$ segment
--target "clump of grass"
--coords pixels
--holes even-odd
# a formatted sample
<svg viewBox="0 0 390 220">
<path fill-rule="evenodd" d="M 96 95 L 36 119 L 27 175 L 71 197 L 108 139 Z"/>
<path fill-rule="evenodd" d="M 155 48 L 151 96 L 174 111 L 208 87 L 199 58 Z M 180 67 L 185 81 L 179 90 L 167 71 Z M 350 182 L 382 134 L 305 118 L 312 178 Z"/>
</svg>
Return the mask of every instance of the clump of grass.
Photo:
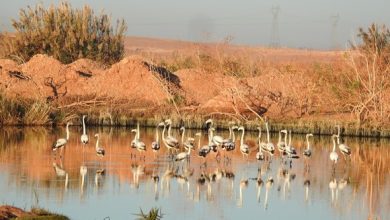
<svg viewBox="0 0 390 220">
<path fill-rule="evenodd" d="M 49 118 L 51 110 L 51 106 L 47 103 L 43 101 L 37 100 L 29 105 L 28 105 L 28 106 L 24 115 L 23 120 L 23 124 L 36 125 L 42 125 L 47 124 L 50 122 L 50 118 Z"/>
<path fill-rule="evenodd" d="M 3 37 L 2 45 L 5 50 L 5 56 L 11 58 L 18 57 L 22 60 L 27 60 L 36 54 L 46 54 L 50 55 L 64 63 L 70 63 L 80 58 L 87 58 L 107 64 L 111 64 L 118 61 L 123 57 L 124 51 L 124 34 L 127 28 L 124 20 L 118 20 L 115 29 L 112 26 L 110 17 L 105 14 L 95 15 L 94 11 L 88 6 L 85 6 L 81 9 L 72 8 L 70 3 L 65 1 L 60 3 L 58 7 L 52 5 L 46 9 L 41 3 L 34 7 L 28 6 L 27 9 L 21 9 L 19 15 L 19 19 L 11 21 L 16 33 L 9 37 Z"/>
<path fill-rule="evenodd" d="M 25 110 L 24 106 L 17 100 L 15 99 L 11 99 L 5 96 L 4 93 L 0 92 L 0 124 L 14 124 L 18 123 L 21 117 L 23 117 Z"/>
<path fill-rule="evenodd" d="M 69 218 L 63 215 L 55 213 L 53 213 L 47 210 L 40 208 L 35 207 L 31 209 L 31 213 L 38 216 L 25 217 L 19 218 L 24 220 L 31 219 L 35 219 L 56 220 L 69 220 Z"/>
<path fill-rule="evenodd" d="M 144 213 L 142 209 L 140 209 L 140 213 L 134 215 L 138 216 L 137 220 L 158 220 L 163 218 L 163 213 L 162 215 L 161 209 L 157 208 L 152 208 L 148 213 Z"/>
</svg>

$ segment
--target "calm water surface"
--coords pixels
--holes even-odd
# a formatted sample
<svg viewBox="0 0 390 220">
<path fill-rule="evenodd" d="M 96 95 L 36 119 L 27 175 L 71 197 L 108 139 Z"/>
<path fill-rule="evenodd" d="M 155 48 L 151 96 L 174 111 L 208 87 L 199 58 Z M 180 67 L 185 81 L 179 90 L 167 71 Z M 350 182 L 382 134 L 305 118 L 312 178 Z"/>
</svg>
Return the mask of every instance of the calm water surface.
<svg viewBox="0 0 390 220">
<path fill-rule="evenodd" d="M 312 144 L 313 156 L 308 160 L 301 158 L 285 164 L 278 153 L 266 161 L 260 162 L 255 160 L 256 149 L 255 142 L 257 133 L 247 133 L 245 140 L 252 147 L 249 160 L 243 159 L 239 151 L 225 154 L 232 160 L 225 160 L 223 153 L 219 162 L 215 159 L 215 155 L 210 154 L 205 163 L 196 153 L 192 153 L 190 162 L 170 162 L 164 145 L 156 155 L 150 149 L 142 160 L 136 151 L 129 147 L 133 137 L 129 129 L 121 128 L 88 129 L 90 143 L 84 147 L 80 142 L 81 128 L 71 127 L 70 141 L 64 149 L 62 158 L 55 156 L 51 150 L 51 143 L 59 137 L 65 137 L 65 128 L 50 129 L 38 128 L 0 128 L 0 204 L 9 204 L 28 209 L 33 206 L 38 206 L 67 215 L 73 219 L 134 219 L 141 208 L 146 211 L 153 207 L 161 207 L 165 219 L 238 219 L 244 217 L 272 219 L 390 219 L 390 184 L 389 180 L 390 142 L 386 140 L 345 138 L 344 142 L 352 148 L 352 158 L 346 162 L 339 152 L 340 162 L 333 168 L 328 156 L 333 145 L 329 136 L 314 137 Z M 93 134 L 98 132 L 101 136 L 101 145 L 106 149 L 106 155 L 103 159 L 96 156 L 94 147 L 95 141 Z M 149 148 L 154 138 L 154 129 L 141 130 L 141 138 Z M 301 154 L 305 146 L 304 136 L 293 135 L 293 145 Z M 272 141 L 276 144 L 278 135 L 272 135 Z M 256 177 L 261 177 L 263 184 L 257 184 Z M 217 132 L 218 134 L 228 137 L 227 132 Z M 190 130 L 188 135 L 193 136 L 196 131 Z M 202 145 L 206 143 L 206 137 L 202 137 Z M 265 182 L 273 177 L 273 184 Z M 96 171 L 104 169 L 104 175 Z M 174 134 L 179 138 L 178 131 L 174 130 Z M 132 152 L 136 157 L 131 158 Z"/>
</svg>

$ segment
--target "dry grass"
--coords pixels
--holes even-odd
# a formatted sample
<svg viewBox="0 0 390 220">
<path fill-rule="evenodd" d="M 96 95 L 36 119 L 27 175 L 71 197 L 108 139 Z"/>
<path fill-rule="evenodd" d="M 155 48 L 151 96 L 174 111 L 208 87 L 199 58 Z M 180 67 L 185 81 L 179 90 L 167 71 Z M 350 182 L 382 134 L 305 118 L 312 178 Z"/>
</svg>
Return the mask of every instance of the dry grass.
<svg viewBox="0 0 390 220">
<path fill-rule="evenodd" d="M 64 1 L 60 3 L 58 7 L 51 5 L 48 9 L 40 4 L 20 10 L 19 19 L 11 21 L 15 31 L 11 36 L 1 38 L 3 56 L 13 59 L 27 61 L 36 54 L 46 54 L 50 55 L 64 63 L 70 63 L 81 58 L 87 58 L 99 61 L 103 63 L 110 64 L 118 61 L 123 57 L 124 49 L 123 37 L 126 30 L 126 26 L 123 20 L 118 20 L 115 30 L 111 24 L 111 20 L 109 16 L 105 14 L 95 15 L 94 11 L 88 6 L 85 6 L 81 9 L 74 9 L 69 2 Z"/>
</svg>

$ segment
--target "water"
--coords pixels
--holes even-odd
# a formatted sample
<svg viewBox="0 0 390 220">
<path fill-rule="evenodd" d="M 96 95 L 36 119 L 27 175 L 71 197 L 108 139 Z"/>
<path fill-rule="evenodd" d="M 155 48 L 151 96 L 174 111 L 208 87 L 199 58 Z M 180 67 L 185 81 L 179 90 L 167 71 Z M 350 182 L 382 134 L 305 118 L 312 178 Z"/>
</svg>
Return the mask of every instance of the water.
<svg viewBox="0 0 390 220">
<path fill-rule="evenodd" d="M 339 152 L 340 162 L 333 168 L 329 156 L 332 145 L 330 136 L 314 137 L 312 144 L 313 155 L 308 161 L 303 158 L 293 161 L 290 168 L 289 164 L 282 163 L 278 153 L 269 161 L 259 162 L 255 160 L 255 133 L 248 133 L 245 140 L 253 147 L 248 160 L 243 159 L 239 151 L 225 154 L 233 159 L 229 162 L 223 159 L 218 163 L 213 155 L 208 156 L 205 167 L 202 159 L 192 153 L 190 162 L 170 162 L 164 145 L 156 155 L 150 150 L 145 154 L 145 162 L 135 151 L 129 147 L 132 136 L 129 129 L 120 128 L 88 129 L 90 143 L 84 148 L 80 142 L 81 128 L 71 127 L 70 140 L 62 153 L 63 157 L 55 156 L 51 150 L 51 144 L 56 138 L 65 137 L 65 130 L 61 128 L 55 130 L 37 127 L 35 128 L 1 128 L 0 133 L 0 204 L 9 204 L 28 209 L 37 206 L 67 215 L 73 219 L 134 219 L 141 208 L 146 211 L 153 207 L 161 208 L 165 219 L 229 219 L 250 218 L 279 219 L 284 218 L 299 219 L 390 219 L 390 193 L 389 173 L 390 145 L 389 140 L 345 138 L 344 142 L 352 148 L 352 158 L 346 162 Z M 106 149 L 106 155 L 103 159 L 96 156 L 94 147 L 95 139 L 92 135 L 98 132 L 101 137 L 101 145 Z M 154 129 L 141 130 L 141 137 L 148 147 L 154 139 Z M 301 155 L 305 145 L 304 136 L 293 135 L 293 144 Z M 254 179 L 260 175 L 264 183 L 260 185 Z M 272 135 L 272 141 L 276 144 L 277 136 Z M 272 177 L 274 181 L 272 185 L 266 181 Z M 103 175 L 96 172 L 102 169 L 106 170 Z M 156 183 L 151 176 L 160 177 Z M 224 131 L 216 133 L 228 137 Z M 191 137 L 197 131 L 189 130 Z M 202 144 L 206 143 L 206 137 L 202 137 Z M 178 131 L 173 130 L 174 134 L 179 138 Z M 137 157 L 131 159 L 131 152 Z M 80 170 L 80 165 L 88 171 Z M 208 177 L 202 179 L 201 174 Z"/>
</svg>

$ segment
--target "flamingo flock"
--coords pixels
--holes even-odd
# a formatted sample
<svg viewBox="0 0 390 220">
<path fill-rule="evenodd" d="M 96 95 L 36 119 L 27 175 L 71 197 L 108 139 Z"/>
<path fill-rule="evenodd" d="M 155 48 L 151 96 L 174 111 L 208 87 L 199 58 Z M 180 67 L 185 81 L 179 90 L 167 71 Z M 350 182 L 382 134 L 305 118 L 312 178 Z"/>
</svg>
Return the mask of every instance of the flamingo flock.
<svg viewBox="0 0 390 220">
<path fill-rule="evenodd" d="M 175 161 L 182 161 L 191 159 L 191 152 L 195 151 L 199 157 L 206 159 L 209 155 L 214 154 L 215 158 L 219 160 L 222 151 L 225 160 L 229 161 L 231 158 L 225 154 L 236 150 L 236 136 L 235 131 L 241 132 L 239 143 L 239 150 L 242 155 L 243 159 L 248 159 L 251 154 L 251 148 L 245 140 L 245 127 L 236 125 L 233 123 L 229 123 L 229 137 L 225 138 L 219 135 L 214 135 L 215 129 L 213 119 L 206 120 L 205 123 L 207 130 L 208 143 L 201 147 L 201 132 L 195 134 L 198 141 L 196 145 L 194 137 L 186 136 L 186 127 L 180 126 L 181 137 L 179 142 L 177 138 L 172 135 L 172 120 L 168 119 L 157 124 L 155 128 L 155 138 L 150 147 L 153 152 L 157 154 L 161 148 L 161 140 L 168 151 L 170 158 Z M 281 129 L 278 133 L 278 141 L 276 144 L 277 150 L 283 159 L 299 159 L 300 155 L 292 144 L 292 130 Z M 255 159 L 259 161 L 272 158 L 275 153 L 275 145 L 271 142 L 269 125 L 268 121 L 265 122 L 266 138 L 264 142 L 262 139 L 262 128 L 258 126 L 257 150 Z M 345 144 L 341 142 L 341 128 L 337 124 L 337 134 L 333 134 L 331 137 L 333 145 L 330 152 L 329 157 L 330 161 L 335 165 L 340 159 L 336 150 L 337 147 L 346 160 L 351 154 L 351 149 Z M 135 135 L 130 143 L 130 147 L 138 152 L 138 158 L 145 160 L 146 156 L 147 146 L 141 139 L 139 122 L 136 127 L 130 131 Z M 70 137 L 69 127 L 73 123 L 69 121 L 66 125 L 66 137 L 58 139 L 53 143 L 52 148 L 53 152 L 62 151 L 68 142 Z M 310 144 L 310 138 L 314 135 L 309 132 L 306 136 L 306 147 L 301 154 L 306 159 L 311 157 L 313 153 Z M 80 138 L 82 144 L 86 146 L 89 142 L 89 138 L 86 132 L 85 115 L 82 118 L 82 134 Z M 105 148 L 99 145 L 99 134 L 95 134 L 96 142 L 95 150 L 98 157 L 105 157 Z M 131 151 L 131 158 L 136 158 L 137 154 L 135 154 Z"/>
</svg>

